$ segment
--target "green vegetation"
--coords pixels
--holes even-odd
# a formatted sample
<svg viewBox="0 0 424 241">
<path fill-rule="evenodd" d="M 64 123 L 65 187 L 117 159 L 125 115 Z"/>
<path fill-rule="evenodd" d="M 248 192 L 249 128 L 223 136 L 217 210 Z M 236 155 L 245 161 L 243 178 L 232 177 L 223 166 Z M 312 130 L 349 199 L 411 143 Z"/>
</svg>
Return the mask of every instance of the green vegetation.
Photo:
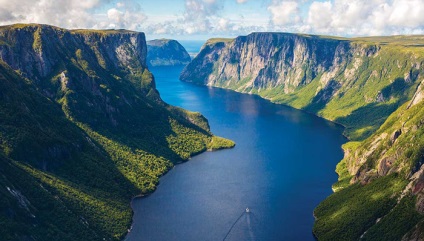
<svg viewBox="0 0 424 241">
<path fill-rule="evenodd" d="M 271 33 L 255 33 L 246 37 L 240 37 L 237 41 L 241 43 L 237 46 L 223 44 L 233 39 L 210 39 L 199 54 L 183 72 L 181 79 L 196 83 L 202 83 L 211 77 L 214 86 L 232 89 L 240 92 L 253 93 L 277 103 L 286 104 L 296 108 L 305 110 L 346 126 L 345 135 L 352 140 L 364 140 L 377 130 L 389 115 L 411 98 L 418 84 L 418 77 L 424 74 L 422 68 L 417 67 L 424 59 L 424 36 L 403 36 L 356 38 L 351 39 L 323 36 L 287 34 L 280 33 L 270 38 Z M 269 56 L 264 57 L 264 69 L 255 69 L 256 73 L 234 72 L 228 76 L 222 70 L 231 71 L 238 69 L 238 63 L 256 66 L 252 58 L 243 59 L 237 49 L 242 48 L 259 57 L 259 53 L 249 47 L 252 41 L 259 41 L 260 37 L 264 49 L 268 48 Z M 300 63 L 291 63 L 294 53 L 289 50 L 295 47 L 292 39 L 298 39 L 301 48 L 305 48 L 304 52 L 296 53 L 299 58 L 306 58 Z M 343 53 L 336 65 L 328 68 L 328 64 L 333 64 L 339 53 Z M 285 69 L 282 73 L 274 71 L 281 68 Z M 286 46 L 287 50 L 282 50 L 280 46 Z M 214 51 L 223 53 L 215 56 Z M 251 74 L 248 78 L 240 77 Z M 313 50 L 312 57 L 308 56 Z M 193 70 L 199 66 L 203 68 Z"/>
<path fill-rule="evenodd" d="M 421 167 L 424 150 L 424 129 L 422 128 L 424 112 L 424 101 L 412 106 L 408 102 L 391 114 L 380 128 L 367 139 L 360 142 L 349 142 L 344 145 L 345 157 L 337 166 L 336 170 L 339 175 L 339 181 L 332 187 L 336 192 L 319 205 L 315 212 L 317 220 L 314 230 L 315 235 L 321 240 L 333 239 L 343 234 L 327 231 L 333 228 L 338 230 L 350 230 L 353 226 L 333 218 L 344 205 L 350 209 L 342 219 L 361 224 L 368 231 L 362 238 L 366 240 L 399 240 L 416 225 L 424 220 L 424 216 L 417 212 L 415 199 L 410 190 L 405 192 L 405 188 L 394 188 L 390 186 L 380 186 L 384 182 L 388 183 L 387 178 L 397 174 L 396 180 L 405 184 L 411 180 L 407 178 Z M 370 203 L 378 192 L 388 192 L 381 197 L 389 196 L 396 199 L 403 191 L 407 195 L 393 204 L 385 199 L 379 199 L 378 204 Z M 364 212 L 373 212 L 382 210 L 387 213 L 364 220 L 365 214 L 355 216 L 358 208 L 365 208 Z M 381 177 L 382 173 L 381 164 L 384 160 L 392 160 L 390 166 L 386 167 L 390 170 L 395 170 L 396 174 Z M 364 230 L 359 229 L 354 233 L 349 233 L 345 240 L 356 239 Z M 355 179 L 359 181 L 371 182 L 363 186 L 357 183 L 350 186 L 350 180 Z M 391 210 L 388 214 L 386 208 L 385 203 L 390 203 Z M 377 223 L 370 222 L 376 218 L 383 218 Z M 393 140 L 395 132 L 401 133 Z M 418 232 L 422 233 L 423 228 L 418 228 Z M 378 190 L 371 188 L 378 186 Z M 412 186 L 419 185 L 414 182 Z M 350 219 L 351 214 L 355 219 Z M 349 225 L 349 229 L 343 225 Z"/>
<path fill-rule="evenodd" d="M 396 35 L 394 36 L 385 36 L 365 37 L 353 38 L 352 40 L 361 42 L 365 42 L 384 45 L 388 45 L 409 46 L 419 46 L 423 45 L 424 41 L 424 36 L 422 35 Z"/>
<path fill-rule="evenodd" d="M 416 225 L 419 221 L 423 220 L 423 215 L 418 213 L 415 208 L 416 197 L 409 196 L 404 198 L 385 216 L 377 223 L 369 229 L 365 235 L 363 236 L 363 240 L 381 241 L 392 240 L 401 240 L 404 235 Z"/>
<path fill-rule="evenodd" d="M 229 46 L 217 39 L 211 40 L 185 69 L 180 79 L 201 84 L 207 84 L 253 94 L 257 94 L 276 103 L 284 104 L 310 112 L 341 124 L 345 126 L 345 134 L 351 141 L 342 146 L 345 152 L 344 159 L 335 167 L 340 179 L 333 186 L 334 193 L 319 205 L 315 211 L 316 221 L 313 232 L 319 240 L 357 240 L 361 238 L 367 240 L 401 240 L 405 234 L 413 240 L 424 237 L 424 204 L 420 201 L 424 193 L 422 189 L 424 176 L 421 172 L 424 159 L 424 101 L 419 99 L 424 95 L 423 84 L 424 36 L 399 36 L 356 38 L 351 39 L 327 36 L 304 35 L 281 33 L 254 33 L 248 36 L 239 37 Z"/>
<path fill-rule="evenodd" d="M 16 228 L 3 229 L 5 240 L 16 240 L 16 237 L 33 236 L 40 240 L 71 240 L 88 238 L 94 240 L 104 237 L 108 239 L 118 239 L 122 237 L 131 221 L 131 212 L 128 201 L 132 196 L 137 194 L 138 190 L 121 173 L 111 159 L 107 157 L 100 146 L 92 146 L 85 135 L 79 128 L 66 118 L 58 105 L 39 94 L 35 88 L 18 76 L 10 69 L 2 64 L 0 68 L 1 79 L 0 83 L 2 91 L 0 107 L 1 171 L 0 188 L 5 195 L 0 196 L 1 210 L 0 219 L 4 225 L 12 225 Z M 23 208 L 18 199 L 8 192 L 6 187 L 20 192 L 29 202 L 29 212 Z M 90 224 L 85 226 L 80 220 L 84 220 Z"/>
<path fill-rule="evenodd" d="M 208 45 L 209 45 L 222 42 L 226 43 L 230 42 L 234 40 L 234 38 L 210 38 L 212 39 L 208 39 L 205 44 Z"/>
<path fill-rule="evenodd" d="M 405 81 L 405 73 L 410 71 L 410 67 L 416 61 L 413 56 L 418 52 L 406 50 L 396 46 L 383 46 L 379 52 L 378 57 L 368 56 L 359 57 L 358 63 L 361 63 L 352 80 L 346 76 L 346 72 L 340 71 L 334 79 L 341 84 L 341 88 L 337 90 L 337 94 L 325 103 L 317 104 L 313 97 L 318 94 L 320 75 L 316 80 L 305 86 L 301 86 L 291 94 L 287 95 L 280 91 L 271 96 L 271 100 L 315 113 L 327 119 L 332 120 L 345 126 L 346 127 L 345 134 L 352 140 L 364 140 L 377 130 L 387 117 L 401 105 L 411 98 L 416 88 L 418 72 L 412 74 L 411 80 Z M 260 95 L 268 98 L 268 92 L 259 92 Z M 374 102 L 380 94 L 382 98 L 382 102 Z M 348 71 L 352 66 L 347 65 L 344 71 Z M 366 48 L 364 45 L 357 48 Z M 419 57 L 424 58 L 424 54 Z"/>
<path fill-rule="evenodd" d="M 103 30 L 87 29 L 77 29 L 73 30 L 68 31 L 75 34 L 88 35 L 97 34 L 102 36 L 115 34 L 128 33 L 137 33 L 137 32 L 129 30 L 121 29 L 107 29 Z"/>
<path fill-rule="evenodd" d="M 231 148 L 235 146 L 235 143 L 232 141 L 221 137 L 213 136 L 207 146 L 208 149 L 213 150 L 217 150 L 227 148 Z"/>
<path fill-rule="evenodd" d="M 216 148 L 230 147 L 233 142 L 211 135 L 207 121 L 201 114 L 189 112 L 166 104 L 160 99 L 154 84 L 154 77 L 146 68 L 144 60 L 137 51 L 143 51 L 131 44 L 130 37 L 139 33 L 124 31 L 90 31 L 80 30 L 69 32 L 63 29 L 40 25 L 0 26 L 0 49 L 7 49 L 17 61 L 16 72 L 5 62 L 0 61 L 0 220 L 2 240 L 119 240 L 124 237 L 131 223 L 130 201 L 133 196 L 153 192 L 160 179 L 174 164 L 187 160 L 191 156 L 206 150 L 212 146 Z M 44 60 L 31 56 L 38 56 L 40 50 Z M 120 59 L 115 55 L 119 46 Z M 20 34 L 16 34 L 16 28 L 20 29 Z M 140 42 L 140 48 L 146 43 Z M 96 33 L 86 38 L 89 33 Z M 42 66 L 38 61 L 44 61 Z"/>
<path fill-rule="evenodd" d="M 405 187 L 407 183 L 404 179 L 400 178 L 396 175 L 392 175 L 380 178 L 371 183 L 364 186 L 357 184 L 352 185 L 333 194 L 315 208 L 314 214 L 317 218 L 313 230 L 315 235 L 321 240 L 358 240 L 362 234 L 375 224 L 376 220 L 386 215 L 396 204 L 397 194 Z"/>
</svg>

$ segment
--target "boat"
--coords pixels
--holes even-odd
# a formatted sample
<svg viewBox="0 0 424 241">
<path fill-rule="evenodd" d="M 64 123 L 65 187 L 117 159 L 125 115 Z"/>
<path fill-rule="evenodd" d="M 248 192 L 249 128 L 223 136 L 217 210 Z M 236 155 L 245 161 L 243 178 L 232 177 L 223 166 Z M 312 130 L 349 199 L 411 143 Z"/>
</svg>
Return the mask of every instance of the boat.
<svg viewBox="0 0 424 241">
<path fill-rule="evenodd" d="M 246 213 L 249 213 L 250 211 L 248 207 L 246 209 Z"/>
</svg>

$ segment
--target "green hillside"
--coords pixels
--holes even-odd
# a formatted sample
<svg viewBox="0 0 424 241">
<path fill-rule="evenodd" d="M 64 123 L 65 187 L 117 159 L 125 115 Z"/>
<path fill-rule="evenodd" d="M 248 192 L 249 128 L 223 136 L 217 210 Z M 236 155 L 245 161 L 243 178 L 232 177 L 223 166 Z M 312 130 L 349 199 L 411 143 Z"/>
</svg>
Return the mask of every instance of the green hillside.
<svg viewBox="0 0 424 241">
<path fill-rule="evenodd" d="M 353 38 L 344 38 L 283 33 L 254 33 L 228 41 L 213 40 L 204 45 L 201 52 L 183 71 L 180 77 L 183 81 L 226 88 L 262 96 L 274 102 L 284 104 L 307 111 L 344 125 L 346 136 L 352 140 L 344 145 L 344 159 L 335 167 L 340 179 L 333 186 L 334 193 L 315 208 L 314 215 L 316 219 L 313 232 L 318 240 L 424 240 L 424 234 L 424 100 L 424 36 L 392 36 Z"/>
<path fill-rule="evenodd" d="M 212 147 L 217 149 L 234 146 L 232 141 L 221 141 L 219 146 L 210 132 L 208 122 L 201 114 L 189 112 L 166 104 L 161 99 L 155 87 L 154 78 L 146 66 L 146 46 L 144 34 L 130 31 L 102 31 L 80 30 L 72 31 L 44 25 L 14 25 L 0 27 L 0 223 L 0 235 L 2 240 L 118 240 L 123 238 L 131 224 L 132 212 L 129 204 L 132 197 L 154 191 L 160 176 L 167 172 L 172 166 Z"/>
<path fill-rule="evenodd" d="M 334 37 L 283 33 L 253 33 L 247 36 L 241 36 L 231 40 L 211 39 L 204 46 L 199 54 L 183 71 L 180 78 L 184 81 L 230 89 L 241 92 L 259 95 L 273 102 L 287 105 L 313 113 L 346 126 L 345 134 L 352 140 L 363 140 L 375 132 L 388 116 L 400 106 L 411 98 L 424 73 L 420 67 L 424 59 L 424 36 L 402 36 L 355 38 L 351 39 Z"/>
</svg>

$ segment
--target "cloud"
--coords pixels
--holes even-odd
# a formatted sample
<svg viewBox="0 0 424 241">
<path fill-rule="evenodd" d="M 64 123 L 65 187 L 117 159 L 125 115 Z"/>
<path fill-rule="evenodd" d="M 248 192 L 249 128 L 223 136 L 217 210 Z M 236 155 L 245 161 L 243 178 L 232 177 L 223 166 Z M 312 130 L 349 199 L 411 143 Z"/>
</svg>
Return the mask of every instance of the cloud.
<svg viewBox="0 0 424 241">
<path fill-rule="evenodd" d="M 299 15 L 299 6 L 298 2 L 294 1 L 283 1 L 279 2 L 274 0 L 272 4 L 267 8 L 268 10 L 271 14 L 271 18 L 272 24 L 277 25 L 284 25 L 296 23 L 300 22 L 301 19 Z"/>
<path fill-rule="evenodd" d="M 107 14 L 107 20 L 102 21 L 97 24 L 98 27 L 102 28 L 106 27 L 111 28 L 123 28 L 133 30 L 141 30 L 143 22 L 148 18 L 142 11 L 141 13 L 141 8 L 139 4 L 135 2 L 129 1 L 125 2 L 119 2 L 116 4 L 116 8 L 112 8 L 108 9 Z"/>
<path fill-rule="evenodd" d="M 412 34 L 424 34 L 424 0 L 271 0 L 264 0 L 258 5 L 256 1 L 236 0 L 231 4 L 226 4 L 228 0 L 180 0 L 183 10 L 163 9 L 160 14 L 150 15 L 142 9 L 140 0 L 86 0 L 82 1 L 66 0 L 0 0 L 0 25 L 10 24 L 19 22 L 26 23 L 41 23 L 54 25 L 67 28 L 123 28 L 139 31 L 143 31 L 147 34 L 180 35 L 193 35 L 197 34 L 213 36 L 225 36 L 244 35 L 254 31 L 284 31 L 348 36 L 367 35 Z M 165 0 L 158 0 L 156 4 L 163 4 Z"/>
<path fill-rule="evenodd" d="M 6 22 L 9 21 L 14 21 L 19 19 L 23 17 L 24 16 L 15 16 L 8 10 L 2 7 L 0 7 L 0 20 L 1 22 L 6 21 Z"/>
<path fill-rule="evenodd" d="M 107 15 L 108 19 L 109 19 L 115 22 L 122 22 L 123 17 L 124 13 L 120 11 L 115 8 L 112 8 L 107 11 Z"/>
<path fill-rule="evenodd" d="M 311 27 L 317 31 L 322 32 L 326 32 L 330 31 L 330 27 L 332 22 L 332 14 L 333 7 L 332 3 L 329 1 L 327 2 L 314 2 L 311 4 L 309 9 L 307 22 Z"/>
<path fill-rule="evenodd" d="M 223 21 L 225 21 L 225 25 L 229 25 L 228 21 L 219 17 L 220 13 L 223 8 L 223 2 L 218 0 L 185 0 L 185 8 L 183 16 L 177 22 L 177 27 L 179 27 L 181 31 L 181 34 L 208 33 L 212 32 L 216 29 L 222 29 Z"/>
<path fill-rule="evenodd" d="M 388 20 L 389 24 L 393 26 L 407 27 L 411 28 L 420 27 L 424 27 L 424 2 L 420 0 L 414 0 L 410 1 L 404 0 L 395 0 L 392 5 L 387 8 L 390 13 Z"/>
<path fill-rule="evenodd" d="M 276 0 L 272 0 L 267 8 L 270 18 L 270 23 L 269 30 L 278 31 L 305 32 L 309 33 L 341 35 L 346 36 L 369 35 L 412 34 L 420 34 L 424 33 L 424 1 L 420 0 L 334 0 L 320 1 L 316 0 L 312 1 L 304 0 L 300 1 Z"/>
<path fill-rule="evenodd" d="M 106 3 L 107 0 L 90 0 L 82 1 L 60 0 L 51 1 L 49 0 L 22 0 L 16 1 L 4 0 L 0 0 L 1 12 L 0 24 L 8 24 L 18 22 L 22 22 L 27 23 L 32 22 L 49 24 L 70 27 L 91 27 L 95 22 L 89 10 L 94 8 L 102 4 Z"/>
<path fill-rule="evenodd" d="M 306 27 L 315 33 L 327 33 L 339 35 L 383 35 L 403 33 L 421 33 L 424 26 L 424 1 L 420 0 L 395 0 L 391 1 L 379 0 L 335 0 L 325 2 L 315 1 L 310 4 L 306 23 Z"/>
<path fill-rule="evenodd" d="M 23 23 L 40 23 L 53 25 L 68 28 L 125 28 L 135 30 L 140 30 L 140 24 L 146 19 L 146 15 L 142 13 L 139 5 L 134 1 L 130 1 L 126 0 L 122 2 L 118 2 L 114 8 L 107 9 L 105 13 L 94 14 L 95 10 L 100 9 L 108 4 L 111 0 L 87 0 L 83 1 L 63 0 L 22 0 L 16 1 L 4 0 L 0 0 L 0 25 L 10 24 L 18 22 Z"/>
</svg>

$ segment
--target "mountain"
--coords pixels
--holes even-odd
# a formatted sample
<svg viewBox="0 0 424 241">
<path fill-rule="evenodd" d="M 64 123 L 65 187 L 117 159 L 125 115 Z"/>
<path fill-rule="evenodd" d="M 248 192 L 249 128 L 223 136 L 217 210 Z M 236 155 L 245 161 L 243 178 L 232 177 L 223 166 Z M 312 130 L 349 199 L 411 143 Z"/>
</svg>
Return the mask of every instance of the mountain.
<svg viewBox="0 0 424 241">
<path fill-rule="evenodd" d="M 361 238 L 372 240 L 424 240 L 424 203 L 423 199 L 424 161 L 423 131 L 422 122 L 424 118 L 423 106 L 424 60 L 424 36 L 400 36 L 353 38 L 282 33 L 253 33 L 247 36 L 241 36 L 234 39 L 211 39 L 206 42 L 197 56 L 181 73 L 180 79 L 187 82 L 230 89 L 241 92 L 259 95 L 274 102 L 284 104 L 310 112 L 346 126 L 345 134 L 351 141 L 343 146 L 345 153 L 344 159 L 338 165 L 336 169 L 340 179 L 333 187 L 334 193 L 319 205 L 314 212 L 316 219 L 313 232 L 319 240 L 356 240 Z"/>
<path fill-rule="evenodd" d="M 121 30 L 68 30 L 51 26 L 34 24 L 19 24 L 0 27 L 0 217 L 2 240 L 118 240 L 124 238 L 131 223 L 132 213 L 130 205 L 131 198 L 154 191 L 160 177 L 177 163 L 187 160 L 191 156 L 209 149 L 216 149 L 233 146 L 234 142 L 212 135 L 207 120 L 199 113 L 190 112 L 164 103 L 155 87 L 155 81 L 146 64 L 147 45 L 143 33 Z"/>
<path fill-rule="evenodd" d="M 337 166 L 336 170 L 339 176 L 339 181 L 332 187 L 336 192 L 329 197 L 318 206 L 315 211 L 316 223 L 313 231 L 319 239 L 328 240 L 336 238 L 342 240 L 356 240 L 361 237 L 365 240 L 422 240 L 424 236 L 424 128 L 424 122 L 423 79 L 420 84 L 412 99 L 404 104 L 391 114 L 380 128 L 366 140 L 359 142 L 349 142 L 343 146 L 345 153 L 344 158 Z"/>
<path fill-rule="evenodd" d="M 418 50 L 422 48 L 418 45 L 424 41 L 424 36 L 351 39 L 281 33 L 254 33 L 247 36 L 242 36 L 235 39 L 210 39 L 202 48 L 201 52 L 181 73 L 181 80 L 194 83 L 226 88 L 246 93 L 257 94 L 274 102 L 285 104 L 311 112 L 346 126 L 346 134 L 353 140 L 363 140 L 376 130 L 393 111 L 412 96 L 418 84 L 417 80 L 421 70 L 420 65 L 424 58 Z M 373 117 L 364 122 L 363 116 Z"/>
<path fill-rule="evenodd" d="M 176 40 L 164 39 L 158 39 L 154 40 L 147 41 L 147 62 L 149 66 L 167 66 L 184 65 L 188 64 L 191 60 L 190 56 L 183 46 Z"/>
</svg>

